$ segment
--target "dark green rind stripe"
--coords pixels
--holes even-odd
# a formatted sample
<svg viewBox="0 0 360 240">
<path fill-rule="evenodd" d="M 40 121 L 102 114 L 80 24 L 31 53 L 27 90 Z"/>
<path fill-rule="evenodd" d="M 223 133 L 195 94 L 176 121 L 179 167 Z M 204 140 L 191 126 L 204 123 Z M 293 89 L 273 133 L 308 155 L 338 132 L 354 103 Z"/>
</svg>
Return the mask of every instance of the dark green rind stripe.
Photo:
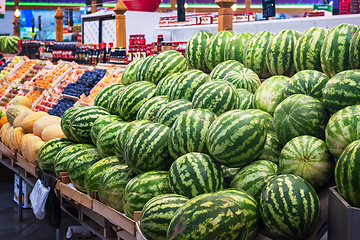
<svg viewBox="0 0 360 240">
<path fill-rule="evenodd" d="M 125 89 L 125 86 L 119 89 L 121 90 L 116 91 L 109 100 L 108 104 L 107 109 L 108 110 L 110 114 L 115 115 L 120 115 L 119 111 L 117 107 L 117 103 L 119 98 L 121 94 Z"/>
<path fill-rule="evenodd" d="M 136 81 L 136 71 L 137 69 L 144 60 L 145 59 L 141 58 L 139 59 L 134 60 L 129 64 L 127 65 L 123 72 L 122 77 L 122 84 L 126 86 L 131 84 L 132 83 Z"/>
<path fill-rule="evenodd" d="M 223 165 L 221 165 L 222 170 L 223 172 L 226 185 L 226 188 L 229 188 L 231 182 L 235 176 L 236 174 L 240 169 L 241 168 L 233 168 L 227 167 Z"/>
<path fill-rule="evenodd" d="M 151 171 L 138 175 L 129 181 L 125 188 L 123 199 L 123 204 L 125 213 L 128 217 L 133 218 L 134 211 L 141 211 L 146 203 L 152 198 L 159 195 L 163 194 L 167 194 L 171 193 L 169 188 L 168 173 L 165 171 Z"/>
<path fill-rule="evenodd" d="M 181 99 L 173 101 L 172 101 L 162 106 L 158 112 L 155 118 L 155 122 L 163 124 L 171 128 L 177 118 L 182 115 L 185 111 L 191 108 L 192 106 L 191 102 L 190 102 L 186 100 Z"/>
<path fill-rule="evenodd" d="M 255 109 L 255 97 L 252 93 L 245 89 L 237 89 L 240 97 L 240 102 L 239 109 L 245 110 L 250 109 Z"/>
<path fill-rule="evenodd" d="M 352 69 L 360 69 L 360 27 L 353 36 L 351 41 L 350 48 L 350 57 L 349 55 L 350 62 Z"/>
<path fill-rule="evenodd" d="M 118 123 L 113 123 L 104 127 L 99 133 L 97 138 L 96 145 L 98 150 L 100 154 L 103 158 L 108 157 L 115 156 L 115 139 L 118 134 L 122 128 L 128 124 L 127 122 L 122 122 Z"/>
<path fill-rule="evenodd" d="M 244 67 L 238 71 L 231 71 L 227 73 L 224 79 L 224 80 L 229 82 L 233 84 L 237 89 L 245 89 L 254 94 L 261 84 L 260 78 L 258 76 L 255 72 L 250 69 Z"/>
<path fill-rule="evenodd" d="M 70 140 L 76 142 L 77 140 L 71 135 L 70 130 L 70 124 L 71 118 L 75 113 L 78 110 L 82 108 L 84 108 L 84 106 L 79 106 L 75 107 L 72 107 L 65 111 L 61 119 L 61 128 L 65 136 Z"/>
<path fill-rule="evenodd" d="M 169 101 L 172 101 L 180 99 L 184 99 L 190 101 L 192 101 L 193 96 L 198 88 L 203 84 L 209 81 L 211 79 L 208 75 L 201 71 L 196 69 L 192 69 L 184 72 L 173 81 L 170 87 L 168 94 Z"/>
<path fill-rule="evenodd" d="M 320 215 L 320 201 L 315 191 L 310 184 L 305 181 L 301 178 L 297 176 L 289 174 L 284 174 L 272 179 L 264 188 L 260 202 L 260 211 L 263 222 L 267 230 L 274 236 L 283 239 L 302 239 L 308 236 L 316 228 Z"/>
<path fill-rule="evenodd" d="M 139 65 L 136 71 L 136 81 L 148 81 L 147 76 L 146 76 L 150 66 L 152 62 L 156 56 L 157 55 L 151 55 L 147 57 L 139 64 Z"/>
<path fill-rule="evenodd" d="M 186 59 L 187 59 L 189 63 L 189 67 L 194 69 L 198 69 L 204 72 L 208 72 L 209 70 L 205 62 L 205 56 L 207 44 L 208 39 L 212 36 L 212 34 L 208 32 L 201 32 L 193 35 L 189 40 L 186 47 L 185 51 Z"/>
<path fill-rule="evenodd" d="M 264 121 L 267 133 L 274 133 L 275 135 L 274 121 L 271 115 L 268 113 L 264 111 L 257 109 L 247 109 L 246 111 L 250 113 L 255 114 L 256 116 Z"/>
<path fill-rule="evenodd" d="M 212 70 L 210 74 L 210 78 L 213 80 L 224 80 L 224 79 L 229 72 L 232 71 L 238 72 L 243 68 L 244 68 L 243 64 L 237 61 L 233 60 L 227 60 L 229 61 L 225 61 L 219 64 Z"/>
<path fill-rule="evenodd" d="M 247 43 L 253 35 L 253 34 L 249 32 L 245 32 L 240 34 L 236 34 L 230 38 L 227 42 L 225 46 L 225 60 L 235 60 L 239 62 L 243 63 L 243 56 L 245 47 Z"/>
<path fill-rule="evenodd" d="M 260 154 L 256 159 L 257 160 L 265 160 L 270 161 L 276 164 L 278 164 L 279 160 L 279 156 L 282 148 L 278 139 L 276 135 L 273 133 L 268 132 L 267 135 L 266 141 L 263 149 Z"/>
<path fill-rule="evenodd" d="M 158 96 L 150 99 L 141 107 L 137 113 L 136 120 L 149 120 L 153 122 L 155 122 L 155 118 L 161 107 L 168 103 L 168 97 L 166 96 Z"/>
<path fill-rule="evenodd" d="M 176 73 L 169 75 L 163 78 L 157 85 L 155 95 L 158 96 L 163 96 L 163 95 L 167 96 L 171 85 L 174 80 L 179 76 L 182 74 L 180 73 Z"/>
<path fill-rule="evenodd" d="M 191 198 L 206 193 L 215 192 L 225 188 L 225 182 L 222 170 L 220 166 L 214 160 L 211 156 L 201 153 L 194 153 L 185 154 L 174 161 L 169 170 L 169 184 L 171 191 L 184 196 Z"/>
<path fill-rule="evenodd" d="M 121 90 L 124 86 L 121 84 L 114 83 L 116 84 L 112 84 L 102 89 L 96 96 L 94 100 L 94 105 L 96 106 L 100 106 L 106 108 L 108 107 L 109 102 L 111 98 L 117 91 Z"/>
<path fill-rule="evenodd" d="M 115 122 L 122 122 L 122 120 L 119 116 L 111 115 L 104 115 L 106 116 L 102 116 L 95 120 L 95 121 L 91 129 L 91 139 L 93 144 L 96 145 L 97 138 L 100 131 L 106 126 Z"/>
<path fill-rule="evenodd" d="M 342 109 L 337 112 L 333 115 L 332 115 L 327 124 L 325 131 L 325 138 L 327 146 L 331 154 L 337 159 L 339 159 L 346 146 L 355 141 L 360 139 L 360 105 L 353 105 L 355 106 L 350 106 Z"/>
<path fill-rule="evenodd" d="M 226 81 L 211 81 L 204 84 L 200 87 L 198 89 L 195 93 L 192 102 L 192 108 L 197 109 L 195 108 L 200 108 L 207 109 L 213 112 L 218 116 L 226 112 L 234 109 L 238 109 L 240 104 L 240 97 L 238 92 L 234 86 L 230 83 Z"/>
<path fill-rule="evenodd" d="M 281 151 L 279 158 L 279 169 L 282 174 L 293 174 L 301 177 L 310 183 L 314 189 L 322 186 L 329 181 L 332 176 L 333 172 L 333 168 L 334 162 L 332 157 L 324 141 L 312 136 L 304 135 L 305 136 L 300 136 L 293 139 L 288 142 Z"/>
<path fill-rule="evenodd" d="M 222 164 L 229 167 L 239 167 L 248 163 L 255 159 L 260 153 L 264 146 L 266 138 L 266 130 L 264 120 L 249 112 L 249 110 L 234 110 L 225 113 L 216 119 L 212 124 L 207 135 L 207 147 L 211 155 Z"/>
<path fill-rule="evenodd" d="M 327 35 L 322 46 L 320 57 L 321 59 L 321 65 L 323 70 L 327 76 L 332 77 L 338 73 L 347 70 L 351 69 L 349 57 L 350 55 L 350 46 L 352 38 L 355 33 L 359 27 L 351 24 L 341 24 L 334 27 Z"/>
<path fill-rule="evenodd" d="M 311 27 L 304 32 L 297 41 L 294 52 L 294 62 L 296 71 L 311 70 L 316 70 L 322 72 L 320 56 L 321 49 L 325 38 L 329 31 L 325 28 L 319 27 Z"/>
</svg>

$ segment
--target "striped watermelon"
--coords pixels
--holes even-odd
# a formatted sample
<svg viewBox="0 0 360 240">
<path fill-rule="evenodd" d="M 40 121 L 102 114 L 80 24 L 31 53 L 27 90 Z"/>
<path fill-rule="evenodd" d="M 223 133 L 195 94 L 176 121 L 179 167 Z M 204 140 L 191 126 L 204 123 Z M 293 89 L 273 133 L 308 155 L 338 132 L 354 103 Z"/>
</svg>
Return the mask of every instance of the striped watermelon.
<svg viewBox="0 0 360 240">
<path fill-rule="evenodd" d="M 329 117 L 327 112 L 322 103 L 318 100 L 312 97 L 306 95 L 300 94 L 296 94 L 291 96 L 286 99 L 275 109 L 274 116 L 274 123 L 276 134 L 281 144 L 284 145 L 289 141 L 294 138 L 298 136 L 305 135 L 310 135 L 325 140 L 325 130 Z"/>
<path fill-rule="evenodd" d="M 120 122 L 118 123 L 113 123 L 106 126 L 99 132 L 96 143 L 97 148 L 100 154 L 103 158 L 108 157 L 115 156 L 115 139 L 118 134 L 122 128 L 128 124 L 127 122 Z"/>
<path fill-rule="evenodd" d="M 286 98 L 294 94 L 303 94 L 311 96 L 318 99 L 322 101 L 323 93 L 324 88 L 329 79 L 324 73 L 314 70 L 304 70 L 298 72 L 290 78 L 286 85 L 285 91 L 284 93 Z"/>
<path fill-rule="evenodd" d="M 233 168 L 227 167 L 223 165 L 221 165 L 221 166 L 223 173 L 225 181 L 226 188 L 228 188 L 229 187 L 231 182 L 235 176 L 236 174 L 240 169 L 241 168 Z"/>
<path fill-rule="evenodd" d="M 165 95 L 167 96 L 171 85 L 174 80 L 182 74 L 180 73 L 176 73 L 168 75 L 161 80 L 157 85 L 155 95 L 157 96 L 161 96 Z"/>
<path fill-rule="evenodd" d="M 92 191 L 94 190 L 98 190 L 99 184 L 100 179 L 105 171 L 111 167 L 120 164 L 116 156 L 111 156 L 113 157 L 108 157 L 100 160 L 95 163 L 89 168 L 87 170 L 85 173 L 85 178 L 84 183 L 86 191 L 88 195 L 92 196 Z"/>
<path fill-rule="evenodd" d="M 155 118 L 157 114 L 161 107 L 168 103 L 168 97 L 166 96 L 157 96 L 150 99 L 143 105 L 142 106 L 137 113 L 136 120 L 149 120 L 153 122 L 155 122 Z"/>
<path fill-rule="evenodd" d="M 350 54 L 350 47 L 352 38 L 355 33 L 359 27 L 351 24 L 341 24 L 334 27 L 327 35 L 324 40 L 320 54 L 321 64 L 324 73 L 330 77 L 332 77 L 338 73 L 342 72 L 342 71 L 351 69 L 349 56 Z"/>
<path fill-rule="evenodd" d="M 229 61 L 225 61 L 219 64 L 212 70 L 210 74 L 210 78 L 213 80 L 223 80 L 228 73 L 228 72 L 233 71 L 238 72 L 243 68 L 244 68 L 243 64 L 235 60 L 227 60 Z"/>
<path fill-rule="evenodd" d="M 211 124 L 215 119 L 216 117 L 214 113 L 208 110 L 204 109 L 189 109 L 177 118 L 175 122 L 172 126 L 170 130 L 168 142 L 168 148 L 170 155 L 173 159 L 176 159 L 183 155 L 187 153 L 194 152 L 198 152 L 207 153 L 208 151 L 206 147 L 206 135 Z"/>
<path fill-rule="evenodd" d="M 266 141 L 263 149 L 260 154 L 256 159 L 257 160 L 265 160 L 270 161 L 274 163 L 278 164 L 279 160 L 279 156 L 282 148 L 279 141 L 277 137 L 274 133 L 269 133 L 268 131 Z"/>
<path fill-rule="evenodd" d="M 129 123 L 121 129 L 117 136 L 116 135 L 114 147 L 115 147 L 115 153 L 121 163 L 125 163 L 124 157 L 123 155 L 124 151 L 124 147 L 127 140 L 134 131 L 138 128 L 146 124 L 151 123 L 150 121 L 146 120 L 142 120 L 140 121 L 134 121 Z"/>
<path fill-rule="evenodd" d="M 244 191 L 239 189 L 225 189 L 217 192 L 217 193 L 225 195 L 234 199 L 240 206 L 244 211 L 245 216 L 246 220 L 247 235 L 247 239 L 253 239 L 256 234 L 257 234 L 260 220 L 258 216 L 259 212 L 258 208 L 258 204 L 256 200 L 250 195 Z"/>
<path fill-rule="evenodd" d="M 194 153 L 196 152 L 186 154 L 180 157 L 173 162 L 169 170 L 169 184 L 171 191 L 185 196 L 191 198 L 206 193 L 215 192 L 224 188 L 225 188 L 225 181 L 221 167 L 219 166 L 211 156 L 201 153 Z"/>
<path fill-rule="evenodd" d="M 207 148 L 212 156 L 223 165 L 230 167 L 239 167 L 248 163 L 255 159 L 256 156 L 260 154 L 264 146 L 266 138 L 266 128 L 263 119 L 257 117 L 257 115 L 243 110 L 234 110 L 226 113 L 217 118 L 211 125 L 206 138 L 207 142 Z"/>
<path fill-rule="evenodd" d="M 189 65 L 187 61 L 184 56 L 180 53 L 174 50 L 170 50 L 161 53 L 155 57 L 150 65 L 146 76 L 146 80 L 151 82 L 157 84 L 165 77 L 171 74 L 188 70 Z"/>
<path fill-rule="evenodd" d="M 286 144 L 281 151 L 279 158 L 279 169 L 282 174 L 293 174 L 301 177 L 311 184 L 314 189 L 322 186 L 332 178 L 334 161 L 324 141 L 312 136 L 305 135 L 294 138 L 286 143 Z"/>
<path fill-rule="evenodd" d="M 248 109 L 255 109 L 255 98 L 254 94 L 253 94 L 247 90 L 243 89 L 237 89 L 238 92 L 240 97 L 240 104 L 239 109 L 245 110 Z"/>
<path fill-rule="evenodd" d="M 192 108 L 197 109 L 195 108 L 200 108 L 207 109 L 213 112 L 218 116 L 226 112 L 231 110 L 238 109 L 240 104 L 240 97 L 238 92 L 234 86 L 230 83 L 226 81 L 209 81 L 198 88 L 194 95 L 192 102 Z"/>
<path fill-rule="evenodd" d="M 136 176 L 135 172 L 128 167 L 128 166 L 124 164 L 120 164 L 111 167 L 106 170 L 102 175 L 99 181 L 98 193 L 100 201 L 105 204 L 111 207 L 120 212 L 124 212 L 123 203 L 123 197 L 126 185 L 130 180 Z"/>
<path fill-rule="evenodd" d="M 267 133 L 275 133 L 274 122 L 274 121 L 271 115 L 268 113 L 264 111 L 257 109 L 247 109 L 246 112 L 248 112 L 256 115 L 256 116 L 264 121 Z"/>
<path fill-rule="evenodd" d="M 71 162 L 71 156 L 81 150 L 93 148 L 95 149 L 94 145 L 88 144 L 73 144 L 66 147 L 65 147 L 57 153 L 54 159 L 54 168 L 56 176 L 58 176 L 59 177 L 61 172 L 66 172 L 67 170 L 67 166 L 69 162 L 70 160 Z"/>
<path fill-rule="evenodd" d="M 167 236 L 167 240 L 207 240 L 211 239 L 222 240 L 243 240 L 247 239 L 247 229 L 246 220 L 244 212 L 245 212 L 233 198 L 220 193 L 208 193 L 196 197 L 190 200 L 177 210 L 169 225 Z"/>
<path fill-rule="evenodd" d="M 245 47 L 247 43 L 253 35 L 252 33 L 248 32 L 243 32 L 245 33 L 237 34 L 233 35 L 227 42 L 225 46 L 225 60 L 235 60 L 239 62 L 243 63 L 243 56 Z"/>
<path fill-rule="evenodd" d="M 168 173 L 165 171 L 151 171 L 138 175 L 129 181 L 125 188 L 123 199 L 123 203 L 125 214 L 130 218 L 134 218 L 134 211 L 141 211 L 146 203 L 152 198 L 159 195 L 163 194 L 167 194 L 171 193 L 169 186 Z"/>
<path fill-rule="evenodd" d="M 294 61 L 294 53 L 296 42 L 300 37 L 301 33 L 297 31 L 293 30 L 283 30 L 274 35 L 271 39 L 266 52 L 268 69 L 272 75 L 282 75 L 290 77 L 297 72 L 296 71 Z"/>
<path fill-rule="evenodd" d="M 168 152 L 168 145 L 167 143 L 170 129 L 166 126 L 162 124 L 156 123 L 149 123 L 135 130 L 130 136 L 126 142 L 124 146 L 124 157 L 125 161 L 131 168 L 135 169 L 140 172 L 144 172 L 154 170 L 167 170 L 172 162 Z"/>
<path fill-rule="evenodd" d="M 156 85 L 152 83 L 145 81 L 140 82 L 136 82 L 126 87 L 118 99 L 117 104 L 117 108 L 119 113 L 121 117 L 127 121 L 131 121 L 135 120 L 138 111 L 144 103 L 154 96 L 156 88 Z"/>
<path fill-rule="evenodd" d="M 155 197 L 149 200 L 144 206 L 141 213 L 140 223 L 140 227 L 141 233 L 145 236 L 147 240 L 166 240 L 166 235 L 169 224 L 171 220 L 178 208 L 188 201 L 188 198 L 184 196 L 176 194 L 164 194 Z"/>
<path fill-rule="evenodd" d="M 260 211 L 263 222 L 267 230 L 275 237 L 283 239 L 302 239 L 308 236 L 316 228 L 320 215 L 320 202 L 315 190 L 311 187 L 312 186 L 300 177 L 290 174 L 285 174 L 276 177 L 269 182 L 267 184 L 264 188 L 260 202 Z"/>
<path fill-rule="evenodd" d="M 360 140 L 356 140 L 348 145 L 343 152 L 337 162 L 335 169 L 335 180 L 338 192 L 351 206 L 356 207 L 360 207 L 360 190 L 359 170 L 360 162 L 359 164 L 360 156 Z"/>
<path fill-rule="evenodd" d="M 151 55 L 143 59 L 145 60 L 141 62 L 136 70 L 136 81 L 148 81 L 147 74 L 150 66 L 152 62 L 156 56 L 157 55 Z"/>
<path fill-rule="evenodd" d="M 311 70 L 316 70 L 322 72 L 322 68 L 321 64 L 320 55 L 321 49 L 325 38 L 329 31 L 325 28 L 319 27 L 311 27 L 304 32 L 297 41 L 294 52 L 294 62 L 296 71 Z"/>
<path fill-rule="evenodd" d="M 244 57 L 243 62 L 245 67 L 250 69 L 254 71 L 262 80 L 271 76 L 271 75 L 267 65 L 267 60 L 266 51 L 271 39 L 273 35 L 272 33 L 264 31 L 256 33 L 254 36 L 252 36 L 246 45 L 244 51 Z"/>
<path fill-rule="evenodd" d="M 189 67 L 194 69 L 198 69 L 204 72 L 208 72 L 209 70 L 205 62 L 206 53 L 207 41 L 212 35 L 211 33 L 207 32 L 202 32 L 201 30 L 201 32 L 194 34 L 189 40 L 186 47 L 185 52 L 186 58 L 189 63 Z"/>
<path fill-rule="evenodd" d="M 272 76 L 264 81 L 255 93 L 255 102 L 256 108 L 267 112 L 272 115 L 274 114 L 274 111 L 277 106 L 282 102 L 285 97 L 284 94 L 286 87 L 287 81 L 288 83 L 289 78 L 285 76 Z"/>
<path fill-rule="evenodd" d="M 208 75 L 201 71 L 196 69 L 191 69 L 184 72 L 172 82 L 168 94 L 169 101 L 172 101 L 180 99 L 184 99 L 190 101 L 192 101 L 193 96 L 198 88 L 203 84 L 209 81 L 211 79 Z"/>
<path fill-rule="evenodd" d="M 101 116 L 97 119 L 95 121 L 92 126 L 90 135 L 93 144 L 96 145 L 99 132 L 106 126 L 110 124 L 119 122 L 123 122 L 121 118 L 119 116 L 111 115 L 104 115 L 106 116 Z"/>
<path fill-rule="evenodd" d="M 355 106 L 350 106 L 342 109 L 332 115 L 327 124 L 325 131 L 325 136 L 326 144 L 331 154 L 337 159 L 339 159 L 342 153 L 346 147 L 348 145 L 352 142 L 360 139 L 360 128 L 359 130 L 360 122 L 360 105 L 353 105 Z"/>
<path fill-rule="evenodd" d="M 360 27 L 354 35 L 353 36 L 350 45 L 350 57 L 349 55 L 350 62 L 352 69 L 360 69 Z"/>
<path fill-rule="evenodd" d="M 38 157 L 37 158 L 39 166 L 40 169 L 47 173 L 51 175 L 55 175 L 54 164 L 54 160 L 58 152 L 65 148 L 66 147 L 73 144 L 73 142 L 65 138 L 57 138 L 49 141 L 48 141 L 42 145 L 38 153 Z"/>
<path fill-rule="evenodd" d="M 61 118 L 61 128 L 65 136 L 70 140 L 75 142 L 76 140 L 70 133 L 70 122 L 71 118 L 74 114 L 75 112 L 81 108 L 85 108 L 82 106 L 76 106 L 78 107 L 73 107 L 66 110 Z"/>
<path fill-rule="evenodd" d="M 337 74 L 329 80 L 325 86 L 323 93 L 323 102 L 326 108 L 333 114 L 343 108 L 348 106 L 360 104 L 360 97 L 359 99 L 360 93 L 360 69 L 358 70 L 348 70 Z"/>
<path fill-rule="evenodd" d="M 68 165 L 67 167 L 67 171 L 70 179 L 75 188 L 83 192 L 86 192 L 85 183 L 84 184 L 86 171 L 95 163 L 101 159 L 100 153 L 95 149 L 85 149 L 79 151 L 71 156 L 71 160 Z"/>
<path fill-rule="evenodd" d="M 230 184 L 230 187 L 240 189 L 246 192 L 255 198 L 259 203 L 262 191 L 265 185 L 272 179 L 277 176 L 280 172 L 277 165 L 270 161 L 262 160 L 254 161 L 240 169 Z"/>
<path fill-rule="evenodd" d="M 227 73 L 224 79 L 224 80 L 229 82 L 233 84 L 237 89 L 245 89 L 254 94 L 261 84 L 260 78 L 258 76 L 255 72 L 245 67 L 238 71 L 231 71 Z"/>
<path fill-rule="evenodd" d="M 117 103 L 119 98 L 120 98 L 121 93 L 125 90 L 125 86 L 123 86 L 111 96 L 108 103 L 107 110 L 108 110 L 110 114 L 115 115 L 120 115 L 119 110 L 117 107 Z"/>
<path fill-rule="evenodd" d="M 100 106 L 106 108 L 108 107 L 109 103 L 110 100 L 113 95 L 124 87 L 122 84 L 119 84 L 116 83 L 112 84 L 103 88 L 96 96 L 94 100 L 94 105 L 96 106 Z"/>
<path fill-rule="evenodd" d="M 225 61 L 225 47 L 226 43 L 235 33 L 232 31 L 220 31 L 210 37 L 207 41 L 206 51 L 205 56 L 205 62 L 207 66 L 210 70 L 212 70 L 220 63 Z"/>
<path fill-rule="evenodd" d="M 191 102 L 188 101 L 183 99 L 179 99 L 179 100 L 172 101 L 162 106 L 156 115 L 155 120 L 156 123 L 160 123 L 165 125 L 171 128 L 177 118 L 187 110 L 191 108 Z"/>
<path fill-rule="evenodd" d="M 123 72 L 121 80 L 123 85 L 125 85 L 126 86 L 131 84 L 132 83 L 136 82 L 136 73 L 137 69 L 144 60 L 145 59 L 142 58 L 134 60 L 132 62 L 127 65 Z"/>
</svg>

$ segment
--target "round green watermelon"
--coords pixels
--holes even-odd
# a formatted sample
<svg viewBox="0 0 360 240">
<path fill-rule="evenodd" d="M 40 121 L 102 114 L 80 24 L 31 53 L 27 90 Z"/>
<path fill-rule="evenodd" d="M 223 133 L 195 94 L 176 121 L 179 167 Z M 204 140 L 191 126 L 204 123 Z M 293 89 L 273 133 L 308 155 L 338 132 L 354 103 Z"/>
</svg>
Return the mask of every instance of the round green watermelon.
<svg viewBox="0 0 360 240">
<path fill-rule="evenodd" d="M 235 60 L 239 62 L 243 63 L 243 60 L 244 50 L 247 43 L 253 35 L 252 33 L 248 32 L 243 32 L 245 33 L 237 34 L 233 35 L 227 42 L 225 46 L 225 60 Z"/>
<path fill-rule="evenodd" d="M 231 71 L 227 73 L 224 79 L 224 80 L 229 82 L 233 84 L 237 89 L 245 89 L 254 94 L 261 84 L 260 78 L 258 76 L 255 72 L 245 67 L 238 71 Z"/>
<path fill-rule="evenodd" d="M 209 70 L 205 63 L 206 53 L 207 43 L 208 39 L 213 35 L 210 33 L 201 31 L 201 32 L 194 34 L 189 40 L 186 47 L 185 52 L 186 59 L 187 59 L 189 63 L 189 67 L 194 69 L 198 69 L 204 72 L 208 72 Z"/>
</svg>

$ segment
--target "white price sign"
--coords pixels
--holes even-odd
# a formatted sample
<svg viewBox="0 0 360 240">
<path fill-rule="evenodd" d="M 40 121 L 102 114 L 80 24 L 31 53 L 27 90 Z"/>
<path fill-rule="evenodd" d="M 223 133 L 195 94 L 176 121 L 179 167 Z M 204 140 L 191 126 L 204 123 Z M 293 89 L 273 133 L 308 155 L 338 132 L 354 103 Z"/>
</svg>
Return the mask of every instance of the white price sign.
<svg viewBox="0 0 360 240">
<path fill-rule="evenodd" d="M 6 0 L 0 0 L 0 18 L 4 18 L 5 14 L 5 6 Z"/>
</svg>

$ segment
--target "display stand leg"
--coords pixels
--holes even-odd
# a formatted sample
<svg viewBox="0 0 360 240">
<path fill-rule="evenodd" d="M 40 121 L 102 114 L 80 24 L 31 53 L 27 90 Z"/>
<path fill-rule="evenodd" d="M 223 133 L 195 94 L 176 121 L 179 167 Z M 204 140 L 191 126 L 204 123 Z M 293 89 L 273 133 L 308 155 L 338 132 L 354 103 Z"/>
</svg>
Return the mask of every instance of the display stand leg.
<svg viewBox="0 0 360 240">
<path fill-rule="evenodd" d="M 18 204 L 18 218 L 19 222 L 22 221 L 22 178 L 20 174 L 18 174 L 19 180 L 19 189 Z"/>
<path fill-rule="evenodd" d="M 61 240 L 62 239 L 61 236 L 61 232 L 60 228 L 57 228 L 56 231 L 56 240 Z"/>
</svg>

